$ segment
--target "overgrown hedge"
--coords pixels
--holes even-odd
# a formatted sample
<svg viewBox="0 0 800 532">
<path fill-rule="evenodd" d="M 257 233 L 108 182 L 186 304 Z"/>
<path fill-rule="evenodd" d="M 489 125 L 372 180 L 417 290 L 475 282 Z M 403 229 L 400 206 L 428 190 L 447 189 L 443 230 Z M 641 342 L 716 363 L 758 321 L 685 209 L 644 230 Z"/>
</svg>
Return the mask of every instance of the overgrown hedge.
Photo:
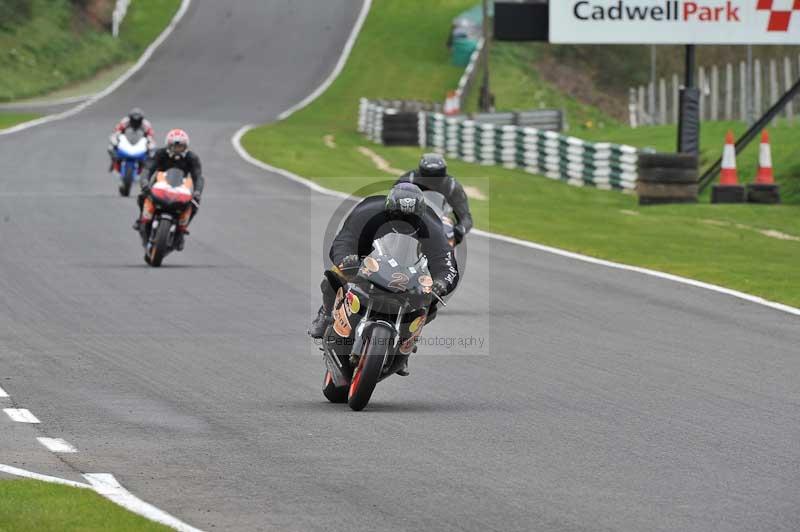
<svg viewBox="0 0 800 532">
<path fill-rule="evenodd" d="M 32 4 L 31 0 L 0 0 L 0 29 L 8 29 L 29 20 L 32 14 Z"/>
</svg>

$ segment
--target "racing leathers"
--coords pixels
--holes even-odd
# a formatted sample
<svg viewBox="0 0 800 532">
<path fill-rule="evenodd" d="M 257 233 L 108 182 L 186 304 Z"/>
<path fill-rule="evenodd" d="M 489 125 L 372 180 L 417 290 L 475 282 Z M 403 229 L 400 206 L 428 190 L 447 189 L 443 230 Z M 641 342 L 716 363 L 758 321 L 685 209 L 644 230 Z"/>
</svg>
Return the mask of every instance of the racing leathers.
<svg viewBox="0 0 800 532">
<path fill-rule="evenodd" d="M 441 177 L 433 176 L 422 176 L 418 170 L 411 170 L 399 178 L 397 183 L 408 182 L 416 185 L 424 191 L 431 190 L 442 194 L 452 208 L 457 219 L 454 229 L 456 243 L 460 243 L 473 226 L 473 222 L 469 207 L 468 198 L 462 185 L 452 176 Z"/>
<path fill-rule="evenodd" d="M 193 202 L 184 211 L 181 215 L 178 222 L 178 231 L 182 234 L 188 234 L 188 227 L 191 220 L 197 212 L 204 187 L 204 180 L 200 158 L 192 151 L 188 151 L 180 156 L 171 156 L 166 148 L 158 149 L 152 158 L 147 161 L 142 182 L 142 190 L 138 198 L 141 216 L 133 228 L 139 229 L 149 226 L 155 213 L 155 205 L 149 197 L 149 190 L 156 172 L 163 172 L 173 168 L 178 168 L 191 177 L 193 181 Z"/>
<path fill-rule="evenodd" d="M 323 305 L 309 332 L 312 337 L 318 338 L 322 337 L 335 300 L 335 295 L 338 288 L 332 282 L 340 285 L 346 282 L 354 276 L 363 258 L 372 252 L 374 241 L 389 233 L 395 232 L 412 236 L 421 243 L 422 251 L 428 259 L 428 265 L 437 295 L 441 297 L 454 290 L 459 280 L 459 275 L 450 246 L 440 219 L 430 207 L 426 207 L 425 214 L 421 217 L 413 216 L 394 219 L 385 209 L 386 196 L 372 196 L 361 201 L 350 213 L 332 244 L 329 255 L 334 265 L 323 278 L 321 285 Z M 428 323 L 436 316 L 437 301 L 431 305 L 428 315 Z"/>
<path fill-rule="evenodd" d="M 154 130 L 149 120 L 143 119 L 139 128 L 133 128 L 130 123 L 130 119 L 127 115 L 117 124 L 109 138 L 108 152 L 111 160 L 111 170 L 119 171 L 119 162 L 116 156 L 116 148 L 119 143 L 119 139 L 120 135 L 125 134 L 130 127 L 135 131 L 140 131 L 147 138 L 148 144 L 148 149 L 151 150 L 155 147 Z"/>
</svg>

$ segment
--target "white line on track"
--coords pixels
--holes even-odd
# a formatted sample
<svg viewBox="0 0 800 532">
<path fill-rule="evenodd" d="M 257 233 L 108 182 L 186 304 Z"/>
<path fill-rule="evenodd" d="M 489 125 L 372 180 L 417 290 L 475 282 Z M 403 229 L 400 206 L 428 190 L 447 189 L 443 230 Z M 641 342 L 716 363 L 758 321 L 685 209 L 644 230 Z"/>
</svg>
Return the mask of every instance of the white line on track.
<svg viewBox="0 0 800 532">
<path fill-rule="evenodd" d="M 29 410 L 25 409 L 10 408 L 2 409 L 8 416 L 12 420 L 16 422 L 34 424 L 40 423 L 39 419 L 36 418 Z"/>
<path fill-rule="evenodd" d="M 15 476 L 51 483 L 59 484 L 79 488 L 93 489 L 91 485 L 60 478 L 44 475 L 21 469 L 11 466 L 0 464 L 0 472 Z"/>
<path fill-rule="evenodd" d="M 88 484 L 41 474 L 6 465 L 0 464 L 0 473 L 4 473 L 9 475 L 78 488 L 91 490 L 132 512 L 151 520 L 168 526 L 180 532 L 202 532 L 201 530 L 189 525 L 169 514 L 141 500 L 123 488 L 112 474 L 84 474 Z"/>
<path fill-rule="evenodd" d="M 136 63 L 109 86 L 78 105 L 62 112 L 19 124 L 8 129 L 0 130 L 0 136 L 9 135 L 41 125 L 64 119 L 75 115 L 114 92 L 146 64 L 161 44 L 169 37 L 188 10 L 192 0 L 182 0 L 180 7 L 169 24 L 153 43 L 148 47 Z"/>
<path fill-rule="evenodd" d="M 122 487 L 111 474 L 83 474 L 84 478 L 86 478 L 96 492 L 119 505 L 151 520 L 173 528 L 181 532 L 199 532 L 199 530 L 183 522 L 171 515 L 139 499 Z"/>
<path fill-rule="evenodd" d="M 8 398 L 9 396 L 9 395 L 1 386 L 0 388 L 0 398 Z"/>
<path fill-rule="evenodd" d="M 45 447 L 53 453 L 77 453 L 77 449 L 65 440 L 57 438 L 37 437 L 37 440 Z"/>
<path fill-rule="evenodd" d="M 472 234 L 588 263 L 637 273 L 723 294 L 800 317 L 800 309 L 739 291 L 692 279 L 654 270 L 600 259 L 529 241 L 475 229 Z M 321 194 L 344 199 L 356 199 L 345 193 L 329 189 L 291 172 L 268 164 L 253 157 L 242 147 L 241 140 L 244 134 L 258 126 L 250 124 L 242 127 L 236 132 L 231 140 L 234 148 L 242 159 L 263 170 L 280 175 Z M 333 83 L 344 67 L 359 33 L 365 21 L 371 5 L 371 0 L 366 0 L 359 18 L 334 70 L 318 88 L 302 101 L 278 116 L 278 121 L 284 120 L 316 99 Z"/>
</svg>

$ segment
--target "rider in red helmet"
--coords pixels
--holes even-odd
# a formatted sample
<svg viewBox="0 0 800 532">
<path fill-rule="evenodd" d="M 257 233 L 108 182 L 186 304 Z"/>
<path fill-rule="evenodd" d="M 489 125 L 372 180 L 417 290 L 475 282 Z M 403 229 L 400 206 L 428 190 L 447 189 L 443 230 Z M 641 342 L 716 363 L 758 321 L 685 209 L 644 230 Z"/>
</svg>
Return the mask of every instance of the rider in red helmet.
<svg viewBox="0 0 800 532">
<path fill-rule="evenodd" d="M 192 177 L 194 183 L 193 202 L 182 214 L 179 220 L 176 246 L 179 251 L 183 249 L 184 236 L 189 234 L 188 229 L 189 224 L 198 211 L 204 186 L 204 180 L 200 159 L 195 153 L 189 150 L 190 139 L 187 133 L 181 129 L 172 129 L 166 136 L 165 147 L 156 151 L 152 159 L 148 160 L 142 182 L 142 190 L 139 196 L 140 215 L 133 226 L 135 230 L 142 232 L 145 237 L 155 212 L 155 206 L 149 198 L 149 191 L 154 175 L 158 172 L 162 172 L 174 168 L 178 168 Z"/>
</svg>

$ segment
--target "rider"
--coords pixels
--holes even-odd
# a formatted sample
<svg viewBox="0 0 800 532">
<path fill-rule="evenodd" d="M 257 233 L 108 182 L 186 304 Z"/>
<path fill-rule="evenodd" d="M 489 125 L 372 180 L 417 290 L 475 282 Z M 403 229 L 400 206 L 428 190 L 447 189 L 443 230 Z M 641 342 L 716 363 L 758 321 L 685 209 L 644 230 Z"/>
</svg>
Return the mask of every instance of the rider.
<svg viewBox="0 0 800 532">
<path fill-rule="evenodd" d="M 441 155 L 434 153 L 426 153 L 421 158 L 418 169 L 410 171 L 400 177 L 397 183 L 408 182 L 419 186 L 423 191 L 430 190 L 441 193 L 452 208 L 457 219 L 454 228 L 456 244 L 460 243 L 473 226 L 472 216 L 469 209 L 468 198 L 461 184 L 453 177 L 448 175 L 446 161 Z"/>
<path fill-rule="evenodd" d="M 424 195 L 418 186 L 408 183 L 399 183 L 393 187 L 387 196 L 374 196 L 366 198 L 353 208 L 331 246 L 330 257 L 334 265 L 323 277 L 321 285 L 323 303 L 309 330 L 309 335 L 318 339 L 323 337 L 329 322 L 337 290 L 328 277 L 332 277 L 340 283 L 344 283 L 355 274 L 363 258 L 371 253 L 374 241 L 389 233 L 395 232 L 412 235 L 420 241 L 433 279 L 432 291 L 441 299 L 456 287 L 459 277 L 450 247 L 441 222 L 434 212 L 425 202 Z M 428 312 L 428 323 L 436 316 L 436 301 Z M 407 374 L 405 367 L 401 374 Z"/>
<path fill-rule="evenodd" d="M 198 156 L 193 152 L 189 150 L 189 135 L 181 129 L 172 129 L 166 136 L 165 147 L 156 151 L 153 157 L 146 162 L 145 176 L 142 180 L 142 190 L 138 198 L 140 214 L 133 227 L 136 230 L 142 232 L 144 237 L 155 213 L 155 206 L 149 197 L 149 193 L 153 177 L 157 172 L 177 168 L 193 178 L 193 203 L 181 214 L 178 224 L 176 247 L 180 252 L 183 248 L 184 236 L 189 234 L 188 229 L 189 224 L 198 211 L 204 186 L 201 162 Z"/>
<path fill-rule="evenodd" d="M 155 146 L 154 133 L 153 127 L 149 121 L 145 119 L 143 112 L 140 108 L 133 108 L 115 127 L 113 132 L 110 137 L 110 144 L 108 148 L 108 152 L 111 159 L 111 164 L 110 171 L 115 170 L 119 171 L 119 162 L 116 155 L 116 148 L 119 143 L 119 136 L 126 133 L 127 130 L 140 131 L 144 137 L 148 139 L 148 148 L 151 149 Z"/>
</svg>

